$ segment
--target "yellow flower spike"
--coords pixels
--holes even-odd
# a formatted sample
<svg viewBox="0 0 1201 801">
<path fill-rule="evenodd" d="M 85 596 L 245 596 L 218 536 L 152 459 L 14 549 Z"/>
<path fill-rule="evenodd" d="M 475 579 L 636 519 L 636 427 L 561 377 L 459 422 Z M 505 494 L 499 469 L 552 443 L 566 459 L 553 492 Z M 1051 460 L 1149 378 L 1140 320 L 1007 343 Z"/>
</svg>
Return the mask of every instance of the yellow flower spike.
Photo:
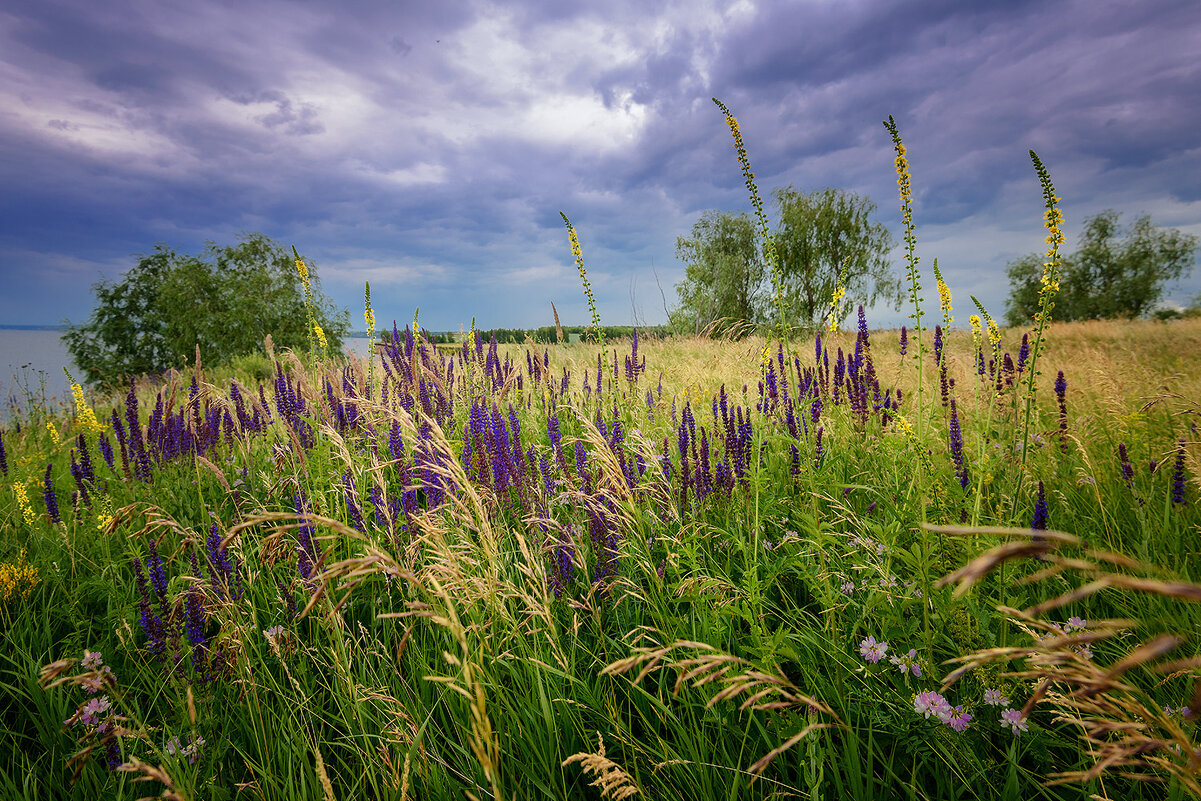
<svg viewBox="0 0 1201 801">
<path fill-rule="evenodd" d="M 106 429 L 98 420 L 92 408 L 87 404 L 82 387 L 74 379 L 64 366 L 64 371 L 69 379 L 77 415 L 77 421 L 87 434 L 98 435 Z"/>
<path fill-rule="evenodd" d="M 60 438 L 59 434 L 53 422 L 49 420 L 46 425 L 46 429 L 50 434 L 52 438 L 55 443 L 59 442 Z"/>
<path fill-rule="evenodd" d="M 321 353 L 324 355 L 328 349 L 328 345 L 326 336 L 321 326 L 315 323 L 314 326 L 314 332 L 318 342 Z"/>
<path fill-rule="evenodd" d="M 23 483 L 18 483 L 13 485 L 13 489 L 20 509 L 25 521 L 29 525 L 36 523 L 37 517 L 33 510 Z"/>
</svg>

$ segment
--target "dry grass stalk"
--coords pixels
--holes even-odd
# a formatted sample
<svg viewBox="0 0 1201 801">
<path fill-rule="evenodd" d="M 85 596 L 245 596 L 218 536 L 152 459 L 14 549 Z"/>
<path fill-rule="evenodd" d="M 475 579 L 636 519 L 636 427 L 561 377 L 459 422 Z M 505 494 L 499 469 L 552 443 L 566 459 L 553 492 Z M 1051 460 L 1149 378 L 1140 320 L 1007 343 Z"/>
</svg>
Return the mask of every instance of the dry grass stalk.
<svg viewBox="0 0 1201 801">
<path fill-rule="evenodd" d="M 1025 715 L 1043 701 L 1057 711 L 1056 721 L 1078 726 L 1094 762 L 1088 770 L 1059 772 L 1048 776 L 1048 785 L 1089 782 L 1110 771 L 1138 781 L 1163 781 L 1167 775 L 1176 778 L 1188 791 L 1201 797 L 1201 751 L 1173 717 L 1167 714 L 1138 686 L 1123 679 L 1138 667 L 1156 673 L 1194 671 L 1201 663 L 1201 656 L 1156 662 L 1185 642 L 1183 637 L 1165 632 L 1128 650 L 1108 667 L 1094 662 L 1090 645 L 1110 641 L 1139 624 L 1133 620 L 1095 621 L 1084 631 L 1064 635 L 1054 624 L 1038 620 L 1038 616 L 1108 588 L 1149 593 L 1186 602 L 1201 602 L 1201 586 L 1183 582 L 1111 572 L 1093 562 L 1052 557 L 1057 564 L 1055 575 L 1071 570 L 1094 577 L 1092 581 L 1024 611 L 998 607 L 1033 638 L 1029 648 L 993 648 L 952 660 L 963 664 L 944 679 L 944 689 L 972 669 L 997 661 L 1023 660 L 1026 667 L 1004 675 L 1037 682 L 1037 689 L 1022 709 Z M 958 582 L 957 595 L 1005 561 L 1029 555 L 1025 541 L 996 546 L 938 582 L 939 586 Z M 1093 560 L 1119 566 L 1152 570 L 1126 557 L 1102 552 L 1089 552 Z M 1029 530 L 957 530 L 953 533 L 1008 533 L 1026 537 L 1033 536 Z M 1077 542 L 1076 538 L 1062 534 L 1037 544 L 1051 547 Z M 1195 680 L 1189 709 L 1201 709 L 1201 677 Z"/>
<path fill-rule="evenodd" d="M 844 726 L 835 713 L 825 704 L 800 692 L 792 682 L 782 675 L 763 671 L 744 659 L 720 651 L 704 642 L 677 641 L 667 646 L 655 645 L 636 647 L 632 656 L 611 663 L 601 671 L 601 675 L 622 675 L 639 668 L 632 681 L 638 683 L 661 668 L 669 666 L 678 670 L 672 693 L 677 696 L 686 685 L 698 689 L 710 684 L 720 685 L 720 689 L 706 702 L 706 709 L 722 701 L 734 700 L 742 695 L 739 711 L 769 711 L 785 709 L 806 709 L 810 715 L 819 714 L 829 717 L 834 722 L 814 722 L 754 763 L 747 771 L 756 779 L 775 758 L 794 746 L 813 731 Z M 669 657 L 682 650 L 700 651 L 698 655 L 675 659 Z"/>
<path fill-rule="evenodd" d="M 599 788 L 602 798 L 620 801 L 640 794 L 641 790 L 634 781 L 621 767 L 606 756 L 605 746 L 601 735 L 598 731 L 598 750 L 596 754 L 584 752 L 571 755 L 561 763 L 563 767 L 578 762 L 584 771 L 596 777 L 589 785 Z"/>
</svg>

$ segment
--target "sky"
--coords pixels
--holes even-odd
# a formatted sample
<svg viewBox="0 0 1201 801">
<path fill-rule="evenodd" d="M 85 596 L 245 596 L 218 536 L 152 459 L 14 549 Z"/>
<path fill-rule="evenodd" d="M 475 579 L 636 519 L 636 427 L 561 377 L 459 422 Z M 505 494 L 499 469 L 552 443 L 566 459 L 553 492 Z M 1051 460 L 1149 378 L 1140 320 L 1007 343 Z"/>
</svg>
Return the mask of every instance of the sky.
<svg viewBox="0 0 1201 801">
<path fill-rule="evenodd" d="M 839 188 L 868 196 L 898 243 L 902 232 L 891 141 L 881 122 L 892 114 L 906 143 L 912 174 L 917 244 L 929 306 L 937 306 L 929 262 L 937 256 L 964 324 L 974 294 L 999 317 L 1008 293 L 1006 262 L 1044 248 L 1042 195 L 1027 151 L 1038 151 L 1060 195 L 1070 253 L 1086 218 L 1108 208 L 1201 236 L 1201 6 L 1193 0 L 1064 1 L 896 0 L 517 2 L 215 2 L 6 0 L 0 17 L 0 324 L 83 323 L 93 305 L 92 283 L 118 277 L 159 242 L 188 254 L 256 230 L 297 249 L 315 263 L 325 291 L 362 327 L 363 284 L 369 280 L 378 319 L 405 323 L 419 306 L 421 323 L 432 330 L 549 325 L 552 301 L 566 324 L 590 319 L 560 211 L 575 224 L 603 323 L 662 324 L 685 270 L 674 249 L 705 210 L 751 211 L 729 133 L 711 97 L 721 98 L 738 118 L 760 190 Z M 1170 289 L 1169 301 L 1185 304 L 1201 291 L 1201 269 Z M 872 308 L 872 326 L 898 326 L 906 312 Z"/>
</svg>

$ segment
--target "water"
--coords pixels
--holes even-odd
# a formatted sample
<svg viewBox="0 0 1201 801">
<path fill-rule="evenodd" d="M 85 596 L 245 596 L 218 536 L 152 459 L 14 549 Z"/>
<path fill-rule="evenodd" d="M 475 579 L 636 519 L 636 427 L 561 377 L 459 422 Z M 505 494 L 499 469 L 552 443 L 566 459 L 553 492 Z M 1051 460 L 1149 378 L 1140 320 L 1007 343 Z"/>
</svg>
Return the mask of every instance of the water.
<svg viewBox="0 0 1201 801">
<path fill-rule="evenodd" d="M 84 373 L 72 361 L 65 345 L 61 339 L 63 331 L 0 329 L 0 416 L 7 416 L 15 403 L 17 409 L 25 409 L 31 400 L 38 403 L 71 403 L 70 385 L 63 371 L 65 365 L 79 381 Z M 344 338 L 344 348 L 365 357 L 371 341 L 366 338 Z"/>
<path fill-rule="evenodd" d="M 31 398 L 37 402 L 70 400 L 70 385 L 63 371 L 65 365 L 78 378 L 82 373 L 72 361 L 65 345 L 61 339 L 63 332 L 54 330 L 22 330 L 0 329 L 0 400 L 6 412 L 15 403 L 23 409 Z"/>
</svg>

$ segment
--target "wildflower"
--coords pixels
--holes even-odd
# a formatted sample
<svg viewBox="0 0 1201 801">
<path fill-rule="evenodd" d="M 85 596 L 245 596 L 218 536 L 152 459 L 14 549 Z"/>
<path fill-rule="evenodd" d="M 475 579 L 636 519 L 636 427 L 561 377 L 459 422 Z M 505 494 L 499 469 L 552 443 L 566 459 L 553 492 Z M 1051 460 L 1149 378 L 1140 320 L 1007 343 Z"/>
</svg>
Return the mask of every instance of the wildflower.
<svg viewBox="0 0 1201 801">
<path fill-rule="evenodd" d="M 862 657 L 867 661 L 873 664 L 880 662 L 884 657 L 888 649 L 888 643 L 882 641 L 878 643 L 874 637 L 869 635 L 860 644 L 859 650 Z"/>
<path fill-rule="evenodd" d="M 0 431 L 0 472 L 7 476 L 8 472 L 7 457 L 3 440 L 3 431 Z"/>
<path fill-rule="evenodd" d="M 270 648 L 275 655 L 282 658 L 282 646 L 286 635 L 286 631 L 282 625 L 277 625 L 261 631 L 267 641 Z"/>
<path fill-rule="evenodd" d="M 908 346 L 908 335 L 906 326 L 903 325 L 901 329 L 899 347 L 901 356 L 906 355 Z"/>
<path fill-rule="evenodd" d="M 319 324 L 314 323 L 314 332 L 321 352 L 324 353 L 328 350 L 328 344 L 325 333 Z"/>
<path fill-rule="evenodd" d="M 1048 510 L 1046 502 L 1044 483 L 1040 480 L 1038 484 L 1038 496 L 1030 528 L 1036 530 L 1045 530 L 1048 522 Z"/>
<path fill-rule="evenodd" d="M 1062 452 L 1067 453 L 1067 442 L 1066 437 L 1068 425 L 1067 422 L 1066 395 L 1067 383 L 1062 369 L 1058 374 L 1054 387 L 1058 403 L 1060 442 Z"/>
<path fill-rule="evenodd" d="M 973 716 L 964 710 L 962 705 L 958 705 L 952 709 L 952 713 L 946 721 L 947 725 L 956 732 L 962 732 L 969 728 Z"/>
<path fill-rule="evenodd" d="M 1120 463 L 1122 477 L 1127 487 L 1131 489 L 1134 475 L 1134 468 L 1128 457 L 1127 448 L 1126 443 L 1122 442 L 1118 444 L 1118 452 Z"/>
<path fill-rule="evenodd" d="M 991 706 L 1008 706 L 1010 703 L 1010 699 L 1002 694 L 999 689 L 991 688 L 987 688 L 984 693 L 984 703 Z"/>
<path fill-rule="evenodd" d="M 86 670 L 95 670 L 101 667 L 103 663 L 102 653 L 85 650 L 84 655 L 80 664 Z"/>
<path fill-rule="evenodd" d="M 26 552 L 21 549 L 15 563 L 0 563 L 0 603 L 6 603 L 13 599 L 25 600 L 39 580 L 37 568 L 25 562 Z"/>
<path fill-rule="evenodd" d="M 950 291 L 942 276 L 938 266 L 937 259 L 935 259 L 933 265 L 933 270 L 936 280 L 936 284 L 940 299 L 940 307 L 946 328 L 949 330 L 954 319 L 951 315 L 952 307 L 952 299 Z"/>
<path fill-rule="evenodd" d="M 97 516 L 97 529 L 102 532 L 106 531 L 113 519 L 111 515 L 103 513 Z"/>
<path fill-rule="evenodd" d="M 1171 496 L 1172 503 L 1175 505 L 1183 504 L 1185 500 L 1185 478 L 1184 474 L 1185 462 L 1185 442 L 1182 437 L 1178 443 L 1176 457 L 1173 472 Z"/>
<path fill-rule="evenodd" d="M 851 595 L 853 594 L 855 589 L 855 585 L 853 581 L 848 580 L 841 583 L 841 589 L 844 594 Z"/>
<path fill-rule="evenodd" d="M 950 452 L 961 487 L 966 491 L 969 486 L 968 472 L 964 461 L 963 440 L 960 422 L 957 413 L 956 401 L 951 398 L 950 403 L 951 414 L 949 435 L 950 443 Z"/>
<path fill-rule="evenodd" d="M 91 699 L 84 704 L 78 711 L 79 721 L 88 725 L 95 725 L 100 722 L 101 718 L 111 709 L 111 703 L 107 696 L 100 696 Z"/>
<path fill-rule="evenodd" d="M 72 379 L 69 372 L 67 373 L 70 383 L 77 415 L 77 420 L 86 433 L 96 435 L 103 432 L 104 428 L 98 421 L 92 408 L 87 404 L 81 386 Z"/>
<path fill-rule="evenodd" d="M 1029 333 L 1027 332 L 1023 334 L 1017 362 L 1017 370 L 1020 372 L 1024 370 L 1030 355 Z"/>
<path fill-rule="evenodd" d="M 1066 633 L 1076 630 L 1083 630 L 1087 625 L 1087 621 L 1077 616 L 1071 616 L 1068 620 L 1064 628 Z"/>
<path fill-rule="evenodd" d="M 1020 710 L 1008 708 L 1002 711 L 1000 718 L 1000 723 L 1010 727 L 1014 735 L 1018 735 L 1024 731 L 1028 731 L 1028 725 L 1027 720 Z"/>
<path fill-rule="evenodd" d="M 591 326 L 590 333 L 597 345 L 602 344 L 603 334 L 600 318 L 592 288 L 588 279 L 582 256 L 582 252 L 576 231 L 568 218 L 561 210 L 560 214 L 569 232 L 569 242 L 591 315 Z"/>
<path fill-rule="evenodd" d="M 917 659 L 916 649 L 911 649 L 907 655 L 899 657 L 895 655 L 889 658 L 890 663 L 897 667 L 903 675 L 907 674 L 911 672 L 914 677 L 922 677 L 922 672 Z"/>
<path fill-rule="evenodd" d="M 18 505 L 27 524 L 32 526 L 36 521 L 36 516 L 33 510 L 25 488 L 23 483 L 18 483 L 13 485 L 14 492 L 17 499 Z"/>
<path fill-rule="evenodd" d="M 915 712 L 927 718 L 936 717 L 941 721 L 948 722 L 952 716 L 953 711 L 944 697 L 939 692 L 929 691 L 917 694 L 914 701 Z"/>
<path fill-rule="evenodd" d="M 46 424 L 46 430 L 49 432 L 53 442 L 57 444 L 60 438 L 57 429 L 52 421 L 48 421 Z"/>
<path fill-rule="evenodd" d="M 57 523 L 61 521 L 59 510 L 57 495 L 55 491 L 51 474 L 52 470 L 52 463 L 47 465 L 44 480 L 44 499 L 47 512 L 52 522 Z"/>
</svg>

